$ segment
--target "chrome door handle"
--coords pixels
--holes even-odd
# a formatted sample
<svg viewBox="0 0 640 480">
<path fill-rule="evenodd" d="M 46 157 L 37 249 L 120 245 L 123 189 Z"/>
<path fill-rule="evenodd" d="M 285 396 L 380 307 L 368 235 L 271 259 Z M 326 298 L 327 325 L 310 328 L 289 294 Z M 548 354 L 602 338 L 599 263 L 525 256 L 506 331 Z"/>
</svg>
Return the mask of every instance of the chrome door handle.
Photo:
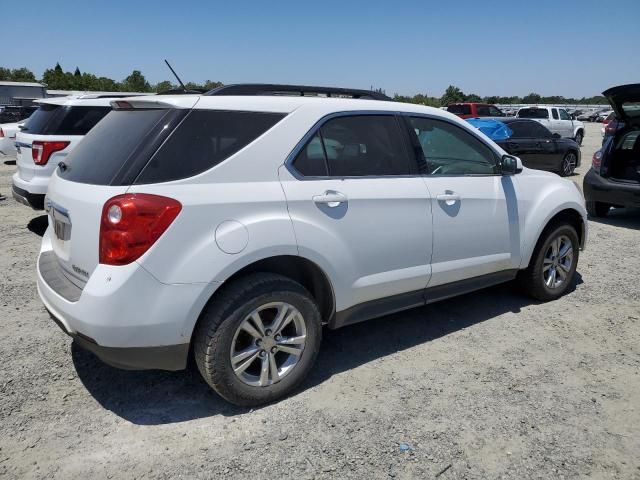
<svg viewBox="0 0 640 480">
<path fill-rule="evenodd" d="M 316 204 L 325 204 L 329 207 L 334 208 L 347 201 L 347 197 L 343 194 L 339 192 L 333 191 L 325 191 L 324 194 L 320 195 L 313 196 L 312 199 Z"/>
<path fill-rule="evenodd" d="M 436 200 L 445 202 L 448 204 L 452 204 L 455 202 L 460 201 L 460 197 L 458 194 L 454 193 L 448 193 L 444 194 L 439 194 L 436 196 Z"/>
</svg>

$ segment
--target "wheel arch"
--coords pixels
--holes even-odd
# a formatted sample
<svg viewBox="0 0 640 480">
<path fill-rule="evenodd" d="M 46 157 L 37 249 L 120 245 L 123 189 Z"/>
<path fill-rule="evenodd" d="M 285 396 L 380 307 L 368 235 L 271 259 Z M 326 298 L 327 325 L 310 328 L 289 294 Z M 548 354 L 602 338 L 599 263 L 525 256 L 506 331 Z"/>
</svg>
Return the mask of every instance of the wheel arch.
<svg viewBox="0 0 640 480">
<path fill-rule="evenodd" d="M 537 232 L 535 239 L 526 251 L 526 255 L 522 264 L 522 269 L 528 266 L 534 251 L 548 230 L 556 225 L 564 223 L 568 224 L 574 227 L 577 233 L 581 249 L 585 248 L 587 236 L 587 227 L 584 214 L 577 208 L 570 206 L 561 208 L 551 214 L 541 225 Z"/>
<path fill-rule="evenodd" d="M 199 312 L 195 321 L 190 325 L 186 325 L 184 334 L 193 340 L 193 334 L 207 306 L 217 298 L 227 285 L 247 275 L 257 273 L 266 273 L 279 274 L 297 282 L 307 289 L 318 305 L 322 318 L 323 323 L 327 323 L 335 313 L 335 296 L 332 284 L 327 274 L 314 262 L 301 256 L 291 255 L 277 255 L 256 260 L 240 268 L 224 280 L 208 297 Z"/>
</svg>

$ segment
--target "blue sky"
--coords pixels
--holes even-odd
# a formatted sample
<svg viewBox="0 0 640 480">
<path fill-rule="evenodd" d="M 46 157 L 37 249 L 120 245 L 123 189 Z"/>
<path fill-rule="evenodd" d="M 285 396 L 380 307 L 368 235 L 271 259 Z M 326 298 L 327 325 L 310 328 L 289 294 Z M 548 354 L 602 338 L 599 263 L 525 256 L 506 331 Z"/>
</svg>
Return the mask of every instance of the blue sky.
<svg viewBox="0 0 640 480">
<path fill-rule="evenodd" d="M 38 76 L 58 60 L 65 70 L 79 69 L 120 80 L 139 68 L 151 83 L 172 78 L 162 60 L 167 58 L 185 81 L 219 80 L 225 83 L 252 82 L 296 83 L 365 88 L 382 86 L 387 93 L 440 95 L 450 83 L 467 93 L 506 95 L 524 95 L 533 91 L 543 95 L 586 96 L 596 95 L 609 86 L 640 81 L 640 0 L 619 0 L 609 3 L 604 0 L 530 0 L 365 1 L 268 1 L 186 2 L 158 0 L 149 3 L 132 1 L 82 2 L 60 0 L 53 2 L 23 1 L 15 14 L 30 21 L 9 22 L 15 26 L 15 42 L 0 52 L 0 66 L 30 68 Z M 9 29 L 3 27 L 4 38 L 7 42 Z"/>
</svg>

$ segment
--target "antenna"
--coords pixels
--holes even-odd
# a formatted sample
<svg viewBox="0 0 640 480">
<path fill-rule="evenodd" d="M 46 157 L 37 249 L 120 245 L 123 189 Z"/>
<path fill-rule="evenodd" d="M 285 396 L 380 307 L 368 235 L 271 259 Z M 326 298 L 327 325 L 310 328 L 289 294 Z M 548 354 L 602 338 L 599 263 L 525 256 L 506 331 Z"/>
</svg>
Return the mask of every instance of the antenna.
<svg viewBox="0 0 640 480">
<path fill-rule="evenodd" d="M 188 92 L 185 86 L 177 74 L 167 60 L 165 59 L 164 61 L 172 73 L 175 77 L 185 93 L 187 93 Z"/>
</svg>

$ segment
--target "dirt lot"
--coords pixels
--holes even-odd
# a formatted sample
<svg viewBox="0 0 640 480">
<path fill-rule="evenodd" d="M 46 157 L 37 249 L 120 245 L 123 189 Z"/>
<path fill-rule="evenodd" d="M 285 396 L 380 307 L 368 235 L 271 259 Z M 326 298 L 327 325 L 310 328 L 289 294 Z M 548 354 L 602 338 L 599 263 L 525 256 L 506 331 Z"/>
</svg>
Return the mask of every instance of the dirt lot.
<svg viewBox="0 0 640 480">
<path fill-rule="evenodd" d="M 579 262 L 579 282 L 574 292 L 553 303 L 538 304 L 503 286 L 325 334 L 323 348 L 314 374 L 297 394 L 274 405 L 250 411 L 229 406 L 208 389 L 195 373 L 127 372 L 111 368 L 75 347 L 49 318 L 38 299 L 35 284 L 35 261 L 46 218 L 8 199 L 0 201 L 0 478 L 373 478 L 640 478 L 640 212 L 620 210 L 604 221 L 590 223 L 590 241 Z M 580 172 L 586 172 L 600 140 L 599 125 L 589 125 Z M 0 192 L 8 195 L 14 165 L 0 161 Z"/>
</svg>

